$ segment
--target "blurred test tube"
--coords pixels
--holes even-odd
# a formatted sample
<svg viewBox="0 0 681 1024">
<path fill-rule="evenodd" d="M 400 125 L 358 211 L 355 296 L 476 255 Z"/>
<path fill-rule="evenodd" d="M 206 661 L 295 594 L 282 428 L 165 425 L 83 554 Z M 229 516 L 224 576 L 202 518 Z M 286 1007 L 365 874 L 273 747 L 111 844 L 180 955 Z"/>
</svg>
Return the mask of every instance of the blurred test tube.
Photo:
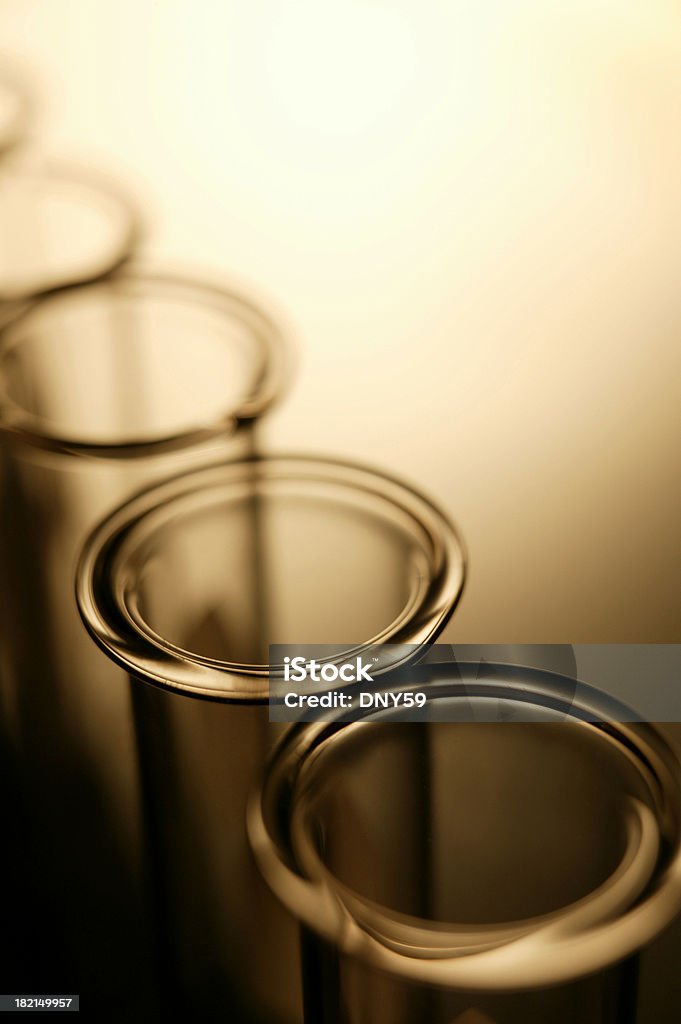
<svg viewBox="0 0 681 1024">
<path fill-rule="evenodd" d="M 24 304 L 47 292 L 95 280 L 118 268 L 132 256 L 141 234 L 140 218 L 130 197 L 110 178 L 89 168 L 35 157 L 22 156 L 5 162 L 0 173 L 0 317 L 5 320 Z"/>
<path fill-rule="evenodd" d="M 58 290 L 38 299 L 6 325 L 0 337 L 0 408 L 2 608 L 5 646 L 5 702 L 20 758 L 26 806 L 30 809 L 32 872 L 53 904 L 45 969 L 51 982 L 97 998 L 102 1020 L 146 1012 L 139 999 L 150 983 L 151 937 L 140 835 L 137 766 L 127 678 L 95 650 L 78 617 L 72 584 L 79 547 L 96 522 L 129 494 L 163 476 L 210 459 L 251 455 L 256 421 L 279 393 L 283 377 L 281 334 L 266 314 L 231 292 L 200 281 L 129 270 L 86 285 Z M 33 963 L 33 979 L 43 977 Z"/>
</svg>

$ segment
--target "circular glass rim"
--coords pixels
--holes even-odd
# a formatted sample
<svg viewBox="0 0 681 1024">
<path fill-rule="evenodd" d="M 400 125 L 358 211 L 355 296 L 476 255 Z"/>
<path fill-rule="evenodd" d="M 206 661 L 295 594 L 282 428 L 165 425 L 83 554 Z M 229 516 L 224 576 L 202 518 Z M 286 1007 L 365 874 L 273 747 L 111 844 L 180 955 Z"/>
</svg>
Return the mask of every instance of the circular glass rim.
<svg viewBox="0 0 681 1024">
<path fill-rule="evenodd" d="M 109 212 L 119 221 L 118 237 L 107 254 L 102 256 L 85 272 L 74 275 L 69 273 L 49 275 L 44 282 L 28 288 L 22 287 L 6 289 L 0 281 L 0 304 L 16 306 L 16 312 L 9 318 L 10 323 L 22 317 L 25 312 L 30 312 L 31 305 L 56 293 L 103 280 L 127 263 L 141 242 L 144 232 L 143 222 L 137 204 L 124 188 L 99 170 L 60 160 L 49 159 L 34 163 L 20 156 L 3 162 L 0 179 L 3 183 L 10 179 L 43 181 L 48 190 L 53 183 L 70 188 L 75 193 L 80 193 L 94 206 Z"/>
<path fill-rule="evenodd" d="M 238 492 L 244 486 L 257 482 L 258 488 L 287 484 L 324 489 L 331 486 L 375 503 L 379 514 L 397 511 L 421 544 L 428 559 L 429 577 L 419 588 L 418 600 L 409 600 L 398 616 L 377 634 L 350 648 L 338 649 L 332 661 L 339 661 L 379 644 L 389 644 L 394 655 L 382 664 L 380 672 L 418 656 L 420 648 L 433 640 L 446 625 L 460 598 L 464 586 L 466 558 L 464 547 L 456 528 L 438 507 L 407 484 L 361 464 L 315 456 L 277 454 L 220 463 L 183 473 L 140 493 L 111 514 L 93 532 L 83 547 L 76 574 L 76 595 L 80 614 L 93 639 L 110 657 L 133 676 L 166 689 L 218 701 L 260 703 L 269 701 L 269 677 L 283 673 L 283 666 L 215 660 L 174 646 L 149 627 L 127 600 L 132 548 L 168 524 L 178 525 L 177 509 L 199 504 L 210 492 Z"/>
<path fill-rule="evenodd" d="M 270 759 L 263 783 L 249 801 L 247 819 L 250 842 L 261 871 L 272 890 L 296 918 L 342 952 L 404 979 L 457 990 L 500 991 L 524 990 L 572 981 L 606 968 L 638 951 L 675 917 L 681 907 L 681 764 L 662 734 L 648 723 L 630 721 L 633 713 L 620 702 L 587 685 L 544 670 L 496 665 L 493 681 L 478 678 L 478 664 L 457 662 L 455 673 L 445 664 L 411 666 L 393 689 L 420 691 L 429 686 L 432 698 L 479 698 L 521 702 L 562 716 L 614 746 L 638 770 L 651 796 L 656 813 L 630 797 L 627 849 L 616 871 L 590 895 L 540 918 L 491 926 L 461 926 L 413 918 L 378 904 L 352 891 L 324 868 L 311 840 L 301 836 L 301 820 L 296 808 L 298 786 L 305 786 L 306 767 L 345 730 L 365 727 L 376 712 L 368 709 L 349 724 L 342 711 L 322 722 L 294 725 L 286 732 Z M 656 877 L 661 824 L 674 836 L 670 851 Z M 298 859 L 302 847 L 305 866 Z"/>
<path fill-rule="evenodd" d="M 240 424 L 260 416 L 280 397 L 288 378 L 289 363 L 286 342 L 278 326 L 260 309 L 238 293 L 198 278 L 131 266 L 91 281 L 49 291 L 26 307 L 0 331 L 0 435 L 30 444 L 35 447 L 67 454 L 109 458 L 135 458 L 184 449 L 234 432 Z M 22 344 L 22 337 L 32 320 L 54 306 L 57 311 L 60 304 L 78 300 L 81 296 L 109 291 L 115 296 L 126 292 L 144 302 L 145 298 L 168 295 L 202 308 L 211 309 L 246 328 L 258 346 L 248 390 L 236 404 L 232 403 L 219 414 L 202 423 L 199 415 L 193 425 L 184 426 L 181 430 L 131 438 L 89 441 L 45 428 L 38 417 L 27 412 L 2 393 L 2 359 Z"/>
</svg>

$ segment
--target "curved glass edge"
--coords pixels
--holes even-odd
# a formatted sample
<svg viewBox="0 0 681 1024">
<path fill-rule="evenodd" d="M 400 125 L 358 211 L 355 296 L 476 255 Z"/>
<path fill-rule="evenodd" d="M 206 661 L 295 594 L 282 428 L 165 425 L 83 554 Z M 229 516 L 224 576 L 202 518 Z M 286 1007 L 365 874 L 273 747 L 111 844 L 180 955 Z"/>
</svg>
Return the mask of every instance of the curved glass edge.
<svg viewBox="0 0 681 1024">
<path fill-rule="evenodd" d="M 30 313 L 36 303 L 47 300 L 57 294 L 102 281 L 122 268 L 130 261 L 144 236 L 144 223 L 138 203 L 117 181 L 98 170 L 62 161 L 49 159 L 37 165 L 13 158 L 7 160 L 2 169 L 2 181 L 26 177 L 44 181 L 49 188 L 50 182 L 63 183 L 91 198 L 94 204 L 113 210 L 120 223 L 117 241 L 108 254 L 94 261 L 90 270 L 75 277 L 68 275 L 62 277 L 56 276 L 37 283 L 32 289 L 11 290 L 0 285 L 0 302 L 3 306 L 2 327 L 4 331 Z"/>
<path fill-rule="evenodd" d="M 117 663 L 136 678 L 156 686 L 195 697 L 229 702 L 268 703 L 270 695 L 270 666 L 219 661 L 174 647 L 138 620 L 127 606 L 121 579 L 125 574 L 120 555 L 129 536 L 149 516 L 162 508 L 171 517 L 174 502 L 195 496 L 211 486 L 227 486 L 247 480 L 297 480 L 363 491 L 392 506 L 398 506 L 428 537 L 431 576 L 420 601 L 408 618 L 386 626 L 379 637 L 369 637 L 354 649 L 367 650 L 387 640 L 400 652 L 397 662 L 389 657 L 381 668 L 384 672 L 404 662 L 404 652 L 408 647 L 410 660 L 442 630 L 455 610 L 464 588 L 466 557 L 463 543 L 454 525 L 434 504 L 404 483 L 360 464 L 302 455 L 271 455 L 205 467 L 182 474 L 138 494 L 101 523 L 85 542 L 76 572 L 76 597 L 81 617 L 96 643 Z M 337 660 L 348 656 L 346 644 L 336 655 Z"/>
<path fill-rule="evenodd" d="M 43 428 L 37 429 L 34 417 L 19 410 L 0 393 L 0 434 L 11 443 L 25 443 L 37 448 L 64 454 L 111 459 L 143 458 L 187 449 L 233 433 L 241 426 L 262 416 L 282 395 L 290 375 L 287 341 L 277 324 L 245 297 L 203 279 L 128 266 L 126 254 L 110 271 L 89 280 L 50 289 L 31 302 L 25 303 L 3 324 L 0 333 L 0 354 L 21 344 L 21 334 L 30 328 L 31 320 L 50 308 L 88 293 L 111 288 L 118 294 L 126 288 L 144 300 L 145 295 L 183 297 L 200 306 L 209 306 L 244 325 L 258 343 L 259 349 L 252 389 L 237 406 L 228 408 L 216 419 L 185 428 L 178 432 L 158 436 L 106 441 L 88 441 L 82 438 L 62 436 Z"/>
<path fill-rule="evenodd" d="M 493 679 L 479 680 L 479 663 L 457 663 L 455 672 L 446 664 L 409 666 L 402 686 L 429 685 L 445 700 L 470 699 L 470 686 L 482 700 L 497 700 L 500 690 L 506 702 L 533 705 L 583 727 L 616 747 L 640 773 L 653 797 L 654 812 L 632 798 L 627 825 L 629 840 L 624 862 L 594 899 L 551 915 L 546 921 L 518 922 L 510 929 L 462 931 L 394 914 L 348 891 L 317 865 L 308 877 L 298 864 L 291 835 L 297 782 L 317 751 L 345 732 L 384 719 L 369 712 L 350 723 L 342 720 L 297 724 L 288 729 L 270 758 L 264 783 L 249 801 L 247 820 L 250 842 L 263 876 L 280 900 L 302 923 L 347 954 L 403 978 L 445 987 L 495 991 L 519 990 L 567 982 L 605 968 L 638 951 L 681 911 L 681 766 L 676 755 L 659 731 L 647 723 L 631 722 L 632 710 L 603 692 L 554 673 L 508 665 L 494 665 Z M 662 835 L 670 850 L 661 863 L 657 860 Z M 570 683 L 571 695 L 566 699 L 565 684 Z"/>
</svg>

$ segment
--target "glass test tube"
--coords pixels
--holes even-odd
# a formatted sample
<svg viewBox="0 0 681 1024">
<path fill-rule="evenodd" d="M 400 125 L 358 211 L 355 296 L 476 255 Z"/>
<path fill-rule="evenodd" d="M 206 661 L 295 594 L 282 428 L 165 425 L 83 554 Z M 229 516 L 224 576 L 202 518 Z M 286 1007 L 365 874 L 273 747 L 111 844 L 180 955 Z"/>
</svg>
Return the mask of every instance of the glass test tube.
<svg viewBox="0 0 681 1024">
<path fill-rule="evenodd" d="M 283 379 L 280 333 L 267 316 L 236 295 L 200 282 L 129 270 L 88 285 L 60 291 L 36 301 L 0 335 L 0 489 L 3 626 L 5 633 L 5 699 L 19 752 L 24 801 L 31 814 L 32 879 L 42 879 L 41 899 L 52 911 L 41 914 L 41 930 L 30 943 L 43 939 L 45 963 L 37 969 L 33 953 L 29 974 L 107 1001 L 111 1019 L 120 1019 L 148 984 L 152 928 L 144 917 L 145 885 L 140 854 L 138 779 L 128 677 L 98 655 L 80 622 L 72 587 L 77 556 L 86 535 L 105 513 L 141 487 L 188 466 L 252 453 L 255 422 L 276 397 Z"/>
<path fill-rule="evenodd" d="M 631 714 L 591 688 L 540 670 L 494 666 L 493 678 L 481 678 L 478 663 L 409 667 L 392 689 L 429 695 L 422 721 L 405 721 L 405 712 L 364 709 L 343 725 L 329 713 L 326 721 L 293 726 L 272 757 L 262 790 L 249 805 L 249 833 L 261 871 L 279 898 L 302 924 L 306 1024 L 545 1024 L 626 1024 L 636 1019 L 636 955 L 681 909 L 681 767 L 662 735 L 649 725 L 627 721 Z M 405 761 L 418 766 L 406 788 L 401 768 Z"/>
<path fill-rule="evenodd" d="M 109 274 L 129 259 L 139 239 L 140 227 L 137 214 L 129 199 L 110 183 L 84 169 L 57 163 L 36 162 L 23 158 L 4 162 L 0 176 L 0 327 L 20 315 L 39 296 L 67 287 L 86 283 Z M 50 391 L 52 400 L 62 387 L 64 375 L 70 373 L 67 362 L 71 353 L 46 352 L 47 364 L 40 367 L 34 357 L 32 366 L 24 368 L 29 386 L 31 375 L 42 375 L 44 387 Z M 12 746 L 12 734 L 8 724 L 7 694 L 0 685 L 0 724 L 6 749 Z M 22 103 L 17 99 L 6 115 L 13 125 L 18 118 Z M 62 360 L 55 383 L 45 382 L 50 367 Z M 72 372 L 77 375 L 81 370 L 76 364 Z"/>
<path fill-rule="evenodd" d="M 107 180 L 83 168 L 22 157 L 3 159 L 0 171 L 0 327 L 21 313 L 37 297 L 64 286 L 80 284 L 111 272 L 130 258 L 140 234 L 137 214 L 128 198 Z M 1 798 L 14 827 L 8 829 L 0 850 L 0 872 L 6 881 L 2 896 L 7 918 L 14 926 L 4 932 L 8 940 L 0 951 L 9 987 L 30 990 L 32 980 L 45 978 L 45 985 L 61 986 L 67 973 L 59 968 L 62 944 L 54 939 L 51 922 L 55 919 L 45 898 L 44 886 L 37 886 L 40 864 L 30 877 L 26 855 L 30 830 L 40 827 L 26 818 L 32 812 L 24 791 L 26 762 L 18 748 L 12 632 L 21 614 L 11 591 L 16 580 L 5 574 L 2 583 L 4 613 L 0 622 L 2 660 L 0 664 L 0 702 Z M 4 78 L 0 84 L 0 147 L 4 155 L 20 143 L 26 117 L 30 112 L 30 97 L 14 79 Z M 46 909 L 49 923 L 38 928 L 30 911 L 32 896 Z M 18 529 L 10 514 L 2 547 L 10 552 Z M 14 501 L 10 491 L 2 494 L 2 508 L 8 512 Z M 3 491 L 8 485 L 7 475 L 3 473 Z M 61 379 L 48 387 L 61 387 Z M 42 960 L 42 967 L 36 971 L 35 964 Z"/>
<path fill-rule="evenodd" d="M 89 169 L 53 161 L 37 161 L 24 158 L 4 161 L 0 178 L 0 322 L 8 320 L 22 304 L 50 291 L 97 280 L 123 265 L 132 255 L 140 239 L 141 229 L 138 215 L 131 200 L 112 181 Z"/>
<path fill-rule="evenodd" d="M 269 674 L 282 668 L 268 665 L 270 643 L 332 644 L 339 659 L 358 653 L 379 640 L 419 647 L 435 637 L 451 615 L 463 586 L 464 558 L 454 527 L 432 504 L 403 484 L 359 466 L 310 458 L 267 457 L 185 474 L 137 497 L 109 518 L 88 541 L 78 571 L 78 598 L 85 623 L 100 646 L 133 676 L 152 830 L 169 984 L 174 1004 L 198 1020 L 224 1013 L 232 1021 L 297 1021 L 300 1016 L 299 963 L 293 922 L 280 912 L 253 865 L 244 831 L 247 795 L 258 779 L 273 737 L 282 730 L 268 721 Z"/>
</svg>

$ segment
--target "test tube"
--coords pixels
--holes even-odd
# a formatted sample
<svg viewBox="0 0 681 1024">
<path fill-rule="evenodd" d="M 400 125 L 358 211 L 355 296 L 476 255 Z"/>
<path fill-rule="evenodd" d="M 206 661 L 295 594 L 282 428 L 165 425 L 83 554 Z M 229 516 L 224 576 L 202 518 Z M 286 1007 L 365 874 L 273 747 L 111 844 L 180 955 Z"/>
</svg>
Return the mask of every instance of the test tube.
<svg viewBox="0 0 681 1024">
<path fill-rule="evenodd" d="M 141 234 L 140 218 L 131 199 L 109 178 L 90 169 L 61 162 L 24 158 L 4 160 L 0 175 L 0 323 L 5 322 L 24 304 L 40 295 L 66 287 L 95 281 L 123 265 L 132 256 Z"/>
<path fill-rule="evenodd" d="M 69 285 L 75 285 L 103 276 L 123 264 L 131 255 L 140 236 L 139 217 L 128 197 L 102 176 L 83 168 L 21 156 L 3 160 L 0 169 L 0 327 L 18 315 L 38 296 Z M 2 760 L 3 800 L 14 808 L 13 821 L 22 819 L 16 730 L 13 711 L 11 666 L 0 665 L 0 747 Z M 31 106 L 30 97 L 19 78 L 9 72 L 0 72 L 0 153 L 4 156 L 20 141 Z M 0 869 L 5 877 L 15 877 L 23 862 L 21 830 L 17 827 L 11 835 L 19 840 L 16 854 L 9 855 L 10 841 L 2 845 Z M 59 380 L 46 385 L 53 395 L 61 386 L 66 368 L 60 367 Z M 27 377 L 46 371 L 33 364 Z M 10 521 L 6 525 L 10 538 L 16 529 Z M 60 358 L 53 352 L 50 365 Z M 9 627 L 0 622 L 0 631 Z M 14 918 L 22 917 L 19 908 Z M 3 648 L 12 641 L 8 636 Z M 2 854 L 10 856 L 6 864 Z"/>
<path fill-rule="evenodd" d="M 420 721 L 402 711 L 366 707 L 342 722 L 330 711 L 321 722 L 293 725 L 270 760 L 262 790 L 249 802 L 249 833 L 258 863 L 270 886 L 302 926 L 306 1024 L 544 1024 L 628 1024 L 636 1019 L 636 956 L 681 909 L 681 766 L 661 734 L 594 689 L 548 672 L 500 665 L 483 678 L 478 664 L 411 666 L 391 688 L 394 693 L 428 694 Z M 405 793 L 400 765 L 422 761 Z M 397 822 L 401 842 L 392 841 Z M 423 803 L 430 809 L 424 828 Z"/>
<path fill-rule="evenodd" d="M 268 662 L 270 644 L 329 644 L 338 660 L 361 653 L 382 640 L 396 644 L 397 657 L 412 656 L 443 629 L 460 596 L 465 574 L 462 544 L 446 516 L 412 488 L 375 471 L 344 462 L 292 456 L 270 456 L 185 473 L 138 496 L 103 522 L 87 543 L 78 569 L 77 594 L 84 622 L 101 648 L 132 675 L 159 892 L 157 896 L 172 1003 L 194 1019 L 213 1019 L 222 1013 L 231 1021 L 287 1022 L 300 1020 L 299 962 L 293 922 L 280 912 L 254 868 L 245 833 L 245 804 L 280 726 L 268 721 L 269 674 L 283 668 Z M 250 528 L 253 543 L 243 544 Z"/>
<path fill-rule="evenodd" d="M 203 282 L 129 269 L 97 282 L 45 295 L 7 325 L 0 336 L 0 542 L 5 711 L 20 759 L 23 802 L 30 814 L 31 877 L 43 907 L 40 930 L 32 937 L 27 979 L 79 991 L 116 1019 L 132 1013 L 139 992 L 148 991 L 154 940 L 150 914 L 145 915 L 146 886 L 139 820 L 139 785 L 128 677 L 98 656 L 78 617 L 73 588 L 75 565 L 82 540 L 104 514 L 139 488 L 185 467 L 252 453 L 256 422 L 277 396 L 285 378 L 281 333 L 267 315 L 238 295 Z"/>
</svg>

